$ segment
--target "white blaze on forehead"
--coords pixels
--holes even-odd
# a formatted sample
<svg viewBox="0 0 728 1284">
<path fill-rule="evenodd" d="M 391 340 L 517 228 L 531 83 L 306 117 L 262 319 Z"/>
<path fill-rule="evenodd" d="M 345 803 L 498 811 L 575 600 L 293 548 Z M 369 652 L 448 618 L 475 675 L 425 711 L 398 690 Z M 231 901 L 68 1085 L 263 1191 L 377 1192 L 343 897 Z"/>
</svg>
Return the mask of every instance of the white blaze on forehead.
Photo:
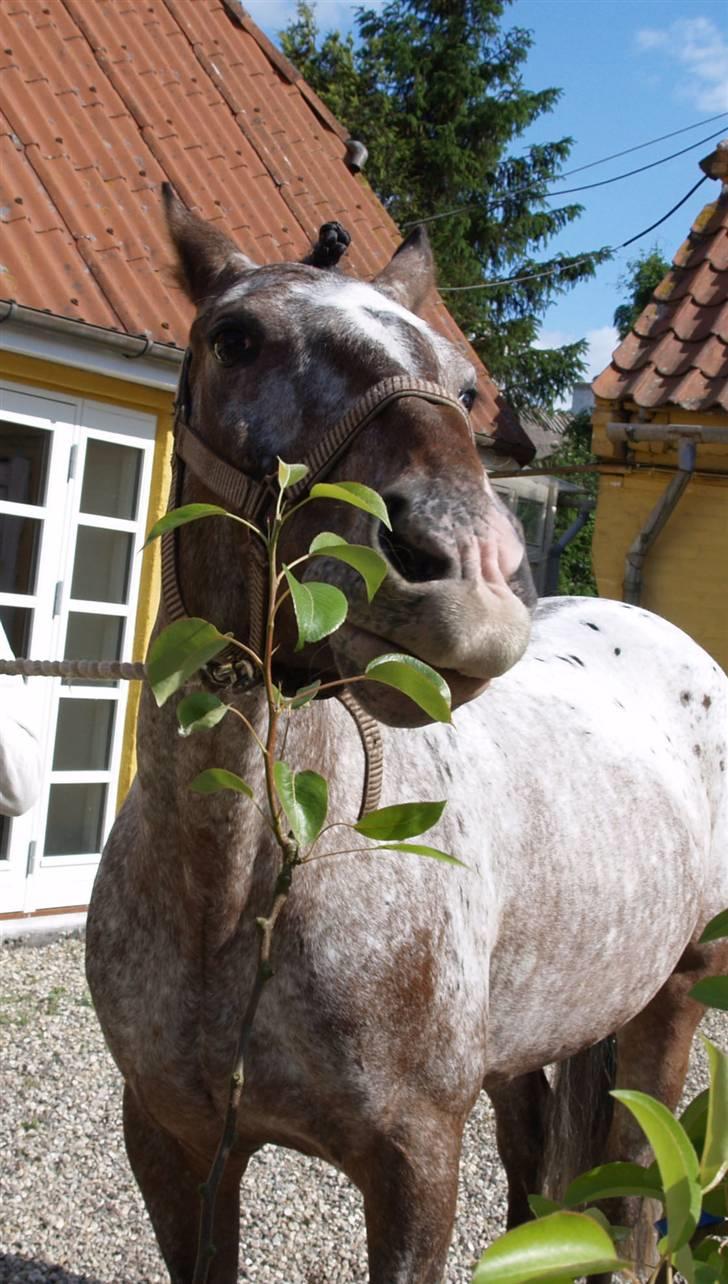
<svg viewBox="0 0 728 1284">
<path fill-rule="evenodd" d="M 447 368 L 447 357 L 453 355 L 450 347 L 425 321 L 366 283 L 351 280 L 346 282 L 325 280 L 322 284 L 305 283 L 289 285 L 289 293 L 303 297 L 318 308 L 335 312 L 338 323 L 350 332 L 361 336 L 385 351 L 391 359 L 407 369 L 411 369 L 414 353 L 412 346 L 408 341 L 409 332 L 415 330 L 427 339 L 436 358 L 440 369 Z M 389 318 L 401 324 L 389 324 Z"/>
</svg>

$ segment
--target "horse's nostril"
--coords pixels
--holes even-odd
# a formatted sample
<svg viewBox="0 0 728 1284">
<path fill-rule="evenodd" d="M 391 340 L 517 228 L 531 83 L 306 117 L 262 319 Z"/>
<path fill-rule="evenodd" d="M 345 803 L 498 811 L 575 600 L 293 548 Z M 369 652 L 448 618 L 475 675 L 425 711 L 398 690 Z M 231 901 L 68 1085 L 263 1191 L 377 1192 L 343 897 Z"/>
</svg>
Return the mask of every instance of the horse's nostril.
<svg viewBox="0 0 728 1284">
<path fill-rule="evenodd" d="M 422 547 L 417 538 L 418 533 L 414 524 L 409 517 L 407 501 L 399 496 L 387 497 L 387 506 L 392 527 L 391 531 L 381 524 L 379 528 L 379 542 L 383 553 L 393 568 L 408 582 L 424 582 L 448 578 L 451 573 L 451 562 L 449 558 L 438 554 L 430 548 Z"/>
</svg>

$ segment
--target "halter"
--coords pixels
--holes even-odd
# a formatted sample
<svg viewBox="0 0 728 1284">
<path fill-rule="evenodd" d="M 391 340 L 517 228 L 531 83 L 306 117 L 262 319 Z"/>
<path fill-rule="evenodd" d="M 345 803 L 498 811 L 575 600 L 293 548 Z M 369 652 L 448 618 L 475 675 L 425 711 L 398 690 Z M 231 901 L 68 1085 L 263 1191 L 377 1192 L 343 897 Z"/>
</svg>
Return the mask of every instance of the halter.
<svg viewBox="0 0 728 1284">
<path fill-rule="evenodd" d="M 181 497 L 186 466 L 227 509 L 248 521 L 262 525 L 275 510 L 276 494 L 272 475 L 258 481 L 220 456 L 204 442 L 189 422 L 191 353 L 187 350 L 183 361 L 174 416 L 174 453 L 170 505 L 177 508 Z M 336 461 L 351 445 L 360 431 L 390 405 L 406 397 L 418 397 L 430 403 L 449 406 L 457 410 L 471 430 L 468 413 L 461 403 L 437 383 L 427 380 L 395 375 L 381 380 L 368 389 L 338 421 L 323 434 L 311 452 L 301 460 L 308 470 L 307 475 L 289 489 L 288 495 L 294 502 L 305 496 L 330 470 Z M 263 645 L 266 614 L 267 564 L 264 551 L 258 541 L 250 541 L 251 563 L 249 581 L 249 647 L 259 653 Z M 178 574 L 176 532 L 171 530 L 162 537 L 162 592 L 166 611 L 171 621 L 187 617 Z M 248 686 L 251 682 L 246 661 L 241 673 L 229 674 L 230 658 L 225 654 L 222 666 L 219 660 L 208 667 L 212 681 L 220 683 L 215 671 L 225 668 L 231 682 Z"/>
<path fill-rule="evenodd" d="M 189 422 L 191 353 L 188 348 L 183 359 L 173 424 L 174 446 L 170 508 L 179 507 L 187 467 L 228 510 L 260 526 L 267 521 L 275 510 L 276 492 L 272 475 L 258 481 L 220 456 L 204 442 Z M 430 403 L 449 406 L 457 410 L 471 430 L 468 413 L 461 403 L 436 382 L 404 376 L 391 376 L 373 384 L 331 428 L 323 433 L 313 450 L 300 461 L 308 467 L 307 475 L 287 491 L 294 502 L 305 496 L 316 482 L 326 475 L 364 427 L 389 406 L 405 397 L 418 397 Z M 353 718 L 361 739 L 365 758 L 364 784 L 360 816 L 378 807 L 383 769 L 383 748 L 377 721 L 364 711 L 347 687 L 337 697 Z M 250 540 L 249 609 L 248 647 L 261 654 L 267 613 L 268 569 L 264 550 L 258 540 Z M 167 531 L 162 538 L 162 593 L 166 614 L 171 622 L 188 617 L 178 574 L 176 531 Z M 260 680 L 256 672 L 234 647 L 228 647 L 205 667 L 208 681 L 248 691 Z"/>
</svg>

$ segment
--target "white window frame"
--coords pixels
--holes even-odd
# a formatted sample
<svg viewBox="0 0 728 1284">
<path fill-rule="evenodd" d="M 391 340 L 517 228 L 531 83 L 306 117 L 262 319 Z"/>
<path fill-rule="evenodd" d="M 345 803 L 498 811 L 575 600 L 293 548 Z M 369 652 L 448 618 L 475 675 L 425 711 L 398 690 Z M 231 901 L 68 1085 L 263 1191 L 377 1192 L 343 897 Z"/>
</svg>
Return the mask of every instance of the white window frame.
<svg viewBox="0 0 728 1284">
<path fill-rule="evenodd" d="M 32 595 L 0 593 L 0 604 L 34 609 L 29 649 L 30 659 L 53 659 L 62 657 L 70 611 L 118 617 L 124 621 L 119 656 L 126 661 L 132 658 L 142 562 L 140 552 L 146 533 L 157 425 L 156 416 L 120 406 L 1 381 L 0 386 L 0 419 L 52 433 L 44 506 L 36 506 L 0 501 L 0 513 L 43 520 L 36 587 Z M 31 813 L 12 822 L 8 859 L 0 862 L 0 913 L 36 911 L 87 904 L 101 851 L 49 856 L 44 851 L 51 785 L 97 783 L 107 784 L 102 824 L 102 844 L 107 838 L 116 810 L 129 684 L 119 680 L 116 686 L 84 684 L 63 685 L 61 679 L 30 679 L 37 704 L 43 757 L 41 794 Z M 133 448 L 142 451 L 137 487 L 137 506 L 133 520 L 83 514 L 80 508 L 86 451 L 90 439 Z M 60 700 L 107 700 L 116 704 L 108 765 L 103 771 L 60 771 L 52 768 Z M 77 537 L 81 528 L 111 530 L 126 534 L 131 538 L 131 560 L 124 604 L 71 598 L 71 584 Z"/>
</svg>

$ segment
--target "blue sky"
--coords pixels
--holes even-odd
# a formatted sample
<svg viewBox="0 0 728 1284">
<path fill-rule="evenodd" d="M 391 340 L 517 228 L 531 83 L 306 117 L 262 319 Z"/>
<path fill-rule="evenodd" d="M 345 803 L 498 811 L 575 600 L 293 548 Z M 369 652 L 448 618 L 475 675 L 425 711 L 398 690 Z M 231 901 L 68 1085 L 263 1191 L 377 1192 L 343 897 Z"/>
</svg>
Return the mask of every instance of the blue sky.
<svg viewBox="0 0 728 1284">
<path fill-rule="evenodd" d="M 535 41 L 524 71 L 524 84 L 534 90 L 556 85 L 563 90 L 560 104 L 522 139 L 526 143 L 571 136 L 575 141 L 567 169 L 586 164 L 609 154 L 728 111 L 728 7 L 723 0 L 515 0 L 506 10 L 504 24 L 532 29 Z M 724 119 L 579 175 L 563 185 L 598 181 L 654 161 L 722 129 L 718 138 L 642 175 L 564 199 L 582 201 L 585 214 L 548 247 L 570 254 L 619 243 L 660 218 L 699 179 L 698 160 L 711 151 L 720 137 L 728 137 L 728 113 Z M 587 336 L 590 344 L 590 377 L 608 363 L 616 336 L 611 324 L 614 308 L 621 300 L 618 282 L 630 257 L 656 243 L 668 259 L 673 256 L 702 206 L 717 195 L 717 184 L 710 180 L 660 228 L 599 270 L 593 282 L 582 284 L 553 304 L 544 321 L 541 340 L 548 346 Z M 295 11 L 295 0 L 245 0 L 251 14 L 273 39 Z M 317 11 L 321 29 L 349 29 L 356 6 L 343 0 L 319 0 Z"/>
</svg>

